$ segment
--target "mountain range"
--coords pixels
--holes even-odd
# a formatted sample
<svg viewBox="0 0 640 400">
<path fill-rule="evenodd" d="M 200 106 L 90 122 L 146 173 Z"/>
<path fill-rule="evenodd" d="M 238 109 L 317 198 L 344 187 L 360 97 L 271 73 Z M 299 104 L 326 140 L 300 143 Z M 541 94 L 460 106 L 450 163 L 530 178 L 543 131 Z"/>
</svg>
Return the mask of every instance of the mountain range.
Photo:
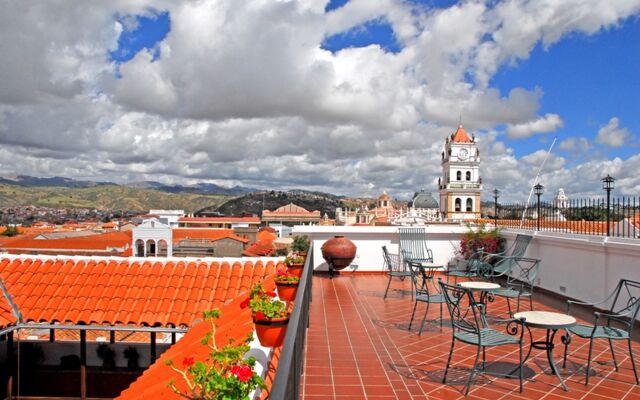
<svg viewBox="0 0 640 400">
<path fill-rule="evenodd" d="M 121 185 L 111 182 L 100 182 L 80 180 L 75 180 L 71 178 L 61 177 L 50 177 L 44 178 L 25 175 L 16 175 L 18 176 L 0 177 L 0 184 L 15 185 L 25 187 L 53 187 L 76 188 L 86 188 L 106 185 L 121 186 L 140 189 L 152 189 L 168 193 L 189 193 L 207 195 L 237 196 L 256 191 L 256 189 L 248 188 L 240 186 L 236 186 L 229 188 L 211 183 L 202 182 L 191 185 L 169 185 L 154 181 L 144 181 L 129 183 Z"/>
</svg>

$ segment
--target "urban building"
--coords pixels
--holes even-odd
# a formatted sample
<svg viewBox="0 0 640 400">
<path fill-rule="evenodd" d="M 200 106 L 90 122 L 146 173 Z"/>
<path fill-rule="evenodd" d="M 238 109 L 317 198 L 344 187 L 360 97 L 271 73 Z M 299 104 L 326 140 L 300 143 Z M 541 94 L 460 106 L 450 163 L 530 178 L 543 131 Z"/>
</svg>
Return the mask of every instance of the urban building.
<svg viewBox="0 0 640 400">
<path fill-rule="evenodd" d="M 479 171 L 480 161 L 480 152 L 476 145 L 475 138 L 467 133 L 461 124 L 451 136 L 446 138 L 444 151 L 442 153 L 442 176 L 439 180 L 440 210 L 443 220 L 453 222 L 480 218 L 480 197 L 482 189 L 482 182 Z"/>
</svg>

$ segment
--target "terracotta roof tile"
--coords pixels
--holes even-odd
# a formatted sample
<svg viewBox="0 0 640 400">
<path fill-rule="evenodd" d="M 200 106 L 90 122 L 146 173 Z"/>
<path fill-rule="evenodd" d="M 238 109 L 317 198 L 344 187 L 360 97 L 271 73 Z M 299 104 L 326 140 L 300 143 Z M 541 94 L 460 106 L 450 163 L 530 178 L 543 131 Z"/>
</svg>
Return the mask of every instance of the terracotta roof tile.
<svg viewBox="0 0 640 400">
<path fill-rule="evenodd" d="M 452 136 L 452 142 L 457 143 L 474 143 L 473 139 L 469 136 L 461 124 L 456 131 Z"/>
<path fill-rule="evenodd" d="M 169 262 L 157 260 L 140 262 L 115 259 L 52 258 L 24 256 L 5 256 L 0 259 L 0 278 L 26 321 L 59 321 L 73 323 L 95 323 L 176 326 L 182 325 L 191 326 L 198 314 L 204 309 L 219 307 L 250 287 L 250 283 L 261 281 L 267 276 L 275 273 L 276 267 L 273 261 L 267 261 L 266 269 L 262 262 L 234 262 L 232 266 L 227 262 Z M 5 298 L 0 295 L 0 329 L 16 321 Z"/>
</svg>

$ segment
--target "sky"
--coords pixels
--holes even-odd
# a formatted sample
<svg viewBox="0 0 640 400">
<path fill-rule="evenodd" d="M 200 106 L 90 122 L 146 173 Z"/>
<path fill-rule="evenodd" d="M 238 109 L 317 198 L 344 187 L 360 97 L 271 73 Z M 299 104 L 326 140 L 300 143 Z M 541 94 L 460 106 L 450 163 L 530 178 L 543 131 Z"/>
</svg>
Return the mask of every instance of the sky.
<svg viewBox="0 0 640 400">
<path fill-rule="evenodd" d="M 186 1 L 32 2 L 0 0 L 0 55 L 0 175 L 62 176 L 79 179 L 123 183 L 149 180 L 172 184 L 207 182 L 228 186 L 240 185 L 260 189 L 309 189 L 349 196 L 377 197 L 384 189 L 394 198 L 406 199 L 421 188 L 436 193 L 444 141 L 461 123 L 475 136 L 480 149 L 485 201 L 497 187 L 503 201 L 526 200 L 535 175 L 555 139 L 555 143 L 539 178 L 549 199 L 560 187 L 573 199 L 603 195 L 601 178 L 608 174 L 616 178 L 614 195 L 640 196 L 640 100 L 640 0 L 487 1 L 387 0 L 212 0 Z"/>
</svg>

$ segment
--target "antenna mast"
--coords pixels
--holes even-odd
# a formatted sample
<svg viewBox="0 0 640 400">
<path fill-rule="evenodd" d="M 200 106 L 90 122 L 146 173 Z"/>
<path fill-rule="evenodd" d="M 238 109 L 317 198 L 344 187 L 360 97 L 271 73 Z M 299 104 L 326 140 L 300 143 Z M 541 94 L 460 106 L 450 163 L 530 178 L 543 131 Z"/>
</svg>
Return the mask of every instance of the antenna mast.
<svg viewBox="0 0 640 400">
<path fill-rule="evenodd" d="M 535 184 L 538 184 L 540 175 L 543 168 L 557 140 L 557 135 L 553 141 L 543 161 L 538 170 L 536 175 L 532 186 L 526 203 L 523 212 L 520 223 L 520 228 L 522 228 L 527 209 L 530 201 L 533 194 Z"/>
</svg>

